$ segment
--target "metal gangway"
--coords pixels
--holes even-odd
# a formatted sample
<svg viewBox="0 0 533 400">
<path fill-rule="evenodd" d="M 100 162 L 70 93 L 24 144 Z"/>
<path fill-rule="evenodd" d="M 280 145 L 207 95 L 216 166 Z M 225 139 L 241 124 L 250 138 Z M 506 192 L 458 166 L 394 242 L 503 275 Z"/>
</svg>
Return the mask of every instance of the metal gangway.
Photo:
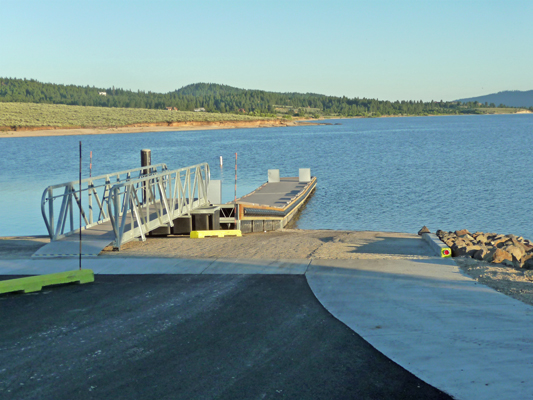
<svg viewBox="0 0 533 400">
<path fill-rule="evenodd" d="M 34 258 L 53 257 L 72 257 L 80 255 L 80 229 L 79 218 L 81 213 L 81 227 L 82 233 L 81 252 L 84 257 L 96 256 L 106 247 L 111 245 L 118 250 L 123 244 L 135 239 L 146 240 L 146 234 L 163 226 L 173 227 L 173 221 L 179 217 L 189 215 L 193 210 L 210 204 L 207 196 L 210 177 L 209 167 L 206 162 L 192 166 L 169 171 L 166 164 L 156 164 L 84 179 L 80 181 L 73 181 L 48 187 L 44 190 L 41 202 L 41 211 L 51 242 L 38 250 L 33 256 Z"/>
</svg>

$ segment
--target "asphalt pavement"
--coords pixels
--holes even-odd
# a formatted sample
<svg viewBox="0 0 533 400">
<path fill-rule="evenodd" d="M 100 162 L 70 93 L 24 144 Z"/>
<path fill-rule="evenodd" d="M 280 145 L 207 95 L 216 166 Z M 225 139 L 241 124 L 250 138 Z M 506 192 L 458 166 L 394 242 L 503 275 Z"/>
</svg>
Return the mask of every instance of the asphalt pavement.
<svg viewBox="0 0 533 400">
<path fill-rule="evenodd" d="M 2 399 L 270 399 L 450 399 L 448 395 L 422 381 L 383 355 L 321 306 L 310 289 L 304 275 L 205 275 L 96 275 L 95 283 L 44 288 L 40 293 L 0 295 L 0 395 Z"/>
</svg>

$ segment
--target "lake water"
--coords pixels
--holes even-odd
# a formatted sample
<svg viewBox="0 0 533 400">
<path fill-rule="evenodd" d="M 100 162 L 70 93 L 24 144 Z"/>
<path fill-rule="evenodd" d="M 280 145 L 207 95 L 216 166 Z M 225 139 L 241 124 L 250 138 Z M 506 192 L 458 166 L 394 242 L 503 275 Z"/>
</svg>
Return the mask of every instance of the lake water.
<svg viewBox="0 0 533 400">
<path fill-rule="evenodd" d="M 432 230 L 441 229 L 446 230 L 467 229 L 520 235 L 533 239 L 531 204 L 533 185 L 531 174 L 531 150 L 533 146 L 533 115 L 502 115 L 498 116 L 456 116 L 331 120 L 342 125 L 277 128 L 145 133 L 56 137 L 0 139 L 2 154 L 0 161 L 0 236 L 47 234 L 40 212 L 41 193 L 49 185 L 78 179 L 78 142 L 82 140 L 84 152 L 84 178 L 89 176 L 89 151 L 93 151 L 93 176 L 136 167 L 140 164 L 140 148 L 152 149 L 152 163 L 164 162 L 172 169 L 204 162 L 210 163 L 212 179 L 223 179 L 223 201 L 234 199 L 234 152 L 238 153 L 238 196 L 244 195 L 266 181 L 268 169 L 279 168 L 282 176 L 298 176 L 298 168 L 311 168 L 311 173 L 319 179 L 317 189 L 298 219 L 296 227 L 305 229 L 374 230 L 416 233 L 424 224 Z M 223 156 L 225 167 L 219 168 L 219 156 Z"/>
</svg>

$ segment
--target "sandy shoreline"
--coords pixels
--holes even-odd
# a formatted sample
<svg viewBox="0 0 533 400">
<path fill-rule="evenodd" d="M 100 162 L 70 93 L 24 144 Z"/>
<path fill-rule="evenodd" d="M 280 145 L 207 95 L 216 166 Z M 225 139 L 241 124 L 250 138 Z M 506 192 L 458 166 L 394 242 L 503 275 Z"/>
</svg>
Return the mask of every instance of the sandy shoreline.
<svg viewBox="0 0 533 400">
<path fill-rule="evenodd" d="M 159 123 L 136 124 L 131 126 L 123 127 L 91 128 L 83 128 L 79 127 L 73 128 L 48 128 L 44 129 L 34 128 L 5 131 L 0 131 L 0 138 L 33 137 L 65 136 L 88 135 L 116 134 L 146 132 L 183 131 L 209 130 L 226 129 L 255 128 L 289 127 L 309 125 L 320 125 L 320 122 L 307 121 L 267 120 L 256 120 L 254 121 L 228 121 L 206 122 L 197 122 L 193 121 L 189 122 Z"/>
<path fill-rule="evenodd" d="M 256 128 L 289 127 L 319 125 L 331 125 L 320 121 L 326 117 L 319 120 L 297 119 L 291 121 L 281 119 L 271 120 L 237 121 L 219 121 L 209 122 L 203 121 L 147 123 L 140 123 L 129 126 L 119 127 L 86 128 L 80 127 L 64 128 L 46 127 L 20 127 L 13 130 L 0 130 L 0 138 L 32 137 L 67 136 L 89 135 L 118 134 L 148 132 L 181 131 L 212 130 L 223 129 Z M 384 115 L 377 118 L 391 118 L 414 117 L 406 115 Z M 365 118 L 360 116 L 350 117 L 338 116 L 327 119 L 358 119 Z M 528 109 L 511 114 L 519 114 L 532 113 Z M 436 116 L 462 116 L 460 115 L 428 115 L 429 117 Z"/>
</svg>

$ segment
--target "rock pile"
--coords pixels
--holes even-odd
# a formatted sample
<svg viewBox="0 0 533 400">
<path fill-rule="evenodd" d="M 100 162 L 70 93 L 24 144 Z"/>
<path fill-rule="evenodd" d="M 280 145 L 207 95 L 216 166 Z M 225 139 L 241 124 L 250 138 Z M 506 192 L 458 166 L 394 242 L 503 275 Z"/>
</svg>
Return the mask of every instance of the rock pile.
<svg viewBox="0 0 533 400">
<path fill-rule="evenodd" d="M 533 269 L 533 244 L 528 240 L 511 234 L 507 235 L 492 233 L 475 232 L 471 234 L 468 230 L 464 229 L 453 232 L 447 232 L 439 230 L 435 233 L 445 244 L 451 248 L 453 257 L 464 256 L 468 256 L 475 259 L 494 263 L 498 263 L 515 268 Z"/>
</svg>

